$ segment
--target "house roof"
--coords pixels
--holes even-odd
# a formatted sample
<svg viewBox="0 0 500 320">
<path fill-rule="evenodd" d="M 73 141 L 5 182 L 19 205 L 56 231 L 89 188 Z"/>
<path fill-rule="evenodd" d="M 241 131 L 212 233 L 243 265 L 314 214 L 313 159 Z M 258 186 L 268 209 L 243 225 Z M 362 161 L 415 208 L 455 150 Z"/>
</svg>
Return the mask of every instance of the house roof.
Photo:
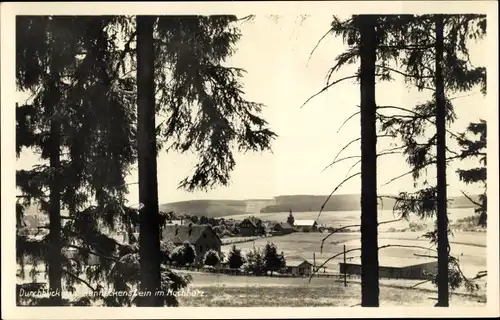
<svg viewBox="0 0 500 320">
<path fill-rule="evenodd" d="M 257 219 L 253 218 L 246 218 L 240 223 L 246 222 L 244 221 L 248 221 L 253 227 L 257 227 Z"/>
<path fill-rule="evenodd" d="M 286 222 L 282 222 L 274 224 L 274 227 L 279 226 L 283 229 L 294 229 L 294 227 L 288 223 Z"/>
<path fill-rule="evenodd" d="M 312 226 L 317 222 L 314 220 L 295 220 L 294 222 L 294 226 Z"/>
<path fill-rule="evenodd" d="M 164 240 L 173 242 L 175 244 L 179 244 L 187 241 L 191 243 L 195 243 L 205 232 L 210 232 L 214 234 L 220 240 L 220 239 L 209 225 L 192 225 L 167 225 L 163 228 L 163 232 L 162 232 Z"/>
<path fill-rule="evenodd" d="M 312 264 L 306 260 L 291 260 L 285 259 L 286 267 L 297 267 L 305 263 L 312 266 Z"/>
</svg>

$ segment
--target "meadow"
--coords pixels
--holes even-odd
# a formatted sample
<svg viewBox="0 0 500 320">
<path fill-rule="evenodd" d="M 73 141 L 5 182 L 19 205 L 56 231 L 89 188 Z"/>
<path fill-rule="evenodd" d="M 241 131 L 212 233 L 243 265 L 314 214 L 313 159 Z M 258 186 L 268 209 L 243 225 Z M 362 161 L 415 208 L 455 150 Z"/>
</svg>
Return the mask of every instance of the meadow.
<svg viewBox="0 0 500 320">
<path fill-rule="evenodd" d="M 179 297 L 180 306 L 185 307 L 189 306 L 230 307 L 313 307 L 328 306 L 347 307 L 359 305 L 361 290 L 359 282 L 350 281 L 346 287 L 334 279 L 312 278 L 310 284 L 307 278 L 251 277 L 210 274 L 191 272 L 193 279 L 190 289 L 202 291 L 204 295 L 193 297 Z M 408 289 L 389 281 L 381 280 L 380 289 L 381 306 L 422 306 L 430 307 L 434 305 L 437 294 L 434 289 Z M 453 294 L 449 305 L 479 307 L 485 306 L 485 297 L 459 294 Z"/>
<path fill-rule="evenodd" d="M 350 233 L 336 233 L 326 240 L 321 253 L 321 241 L 328 234 L 324 233 L 295 233 L 287 235 L 260 239 L 235 245 L 245 253 L 255 247 L 262 247 L 269 241 L 275 244 L 279 252 L 283 251 L 286 259 L 305 259 L 318 266 L 331 256 L 342 253 L 345 245 L 347 250 L 359 248 L 361 235 L 358 231 Z M 379 247 L 390 245 L 397 246 L 380 249 L 380 264 L 391 264 L 395 259 L 400 261 L 404 259 L 416 263 L 425 259 L 414 255 L 435 255 L 434 251 L 407 247 L 405 246 L 418 246 L 432 249 L 427 239 L 421 237 L 422 232 L 388 232 L 379 234 Z M 476 275 L 478 271 L 486 270 L 486 233 L 462 232 L 457 232 L 450 236 L 451 255 L 458 257 L 464 274 L 471 277 Z M 344 257 L 341 255 L 326 264 L 327 272 L 338 272 L 338 264 Z M 354 251 L 347 254 L 347 258 L 358 258 L 361 251 Z M 220 249 L 227 255 L 231 249 L 232 245 L 225 245 Z"/>
</svg>

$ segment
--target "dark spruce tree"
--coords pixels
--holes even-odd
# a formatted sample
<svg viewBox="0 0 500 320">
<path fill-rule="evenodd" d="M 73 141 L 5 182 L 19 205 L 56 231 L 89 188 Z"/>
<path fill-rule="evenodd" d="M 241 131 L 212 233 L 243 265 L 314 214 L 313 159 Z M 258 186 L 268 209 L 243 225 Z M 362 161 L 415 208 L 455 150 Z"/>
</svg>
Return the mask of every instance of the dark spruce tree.
<svg viewBox="0 0 500 320">
<path fill-rule="evenodd" d="M 377 80 L 392 80 L 386 67 L 387 63 L 399 53 L 390 44 L 394 37 L 392 33 L 399 34 L 401 25 L 396 25 L 390 17 L 373 15 L 358 15 L 342 21 L 334 16 L 329 33 L 337 36 L 341 36 L 348 46 L 346 51 L 337 56 L 335 65 L 329 70 L 325 87 L 305 102 L 324 92 L 336 84 L 348 80 L 357 80 L 360 84 L 360 111 L 356 113 L 361 115 L 361 136 L 350 143 L 361 139 L 361 172 L 350 176 L 343 181 L 332 193 L 343 183 L 359 174 L 362 178 L 361 204 L 362 260 L 362 307 L 379 307 L 378 232 L 377 214 L 378 210 L 377 183 L 377 116 L 375 94 L 375 85 Z M 333 81 L 332 77 L 338 70 L 346 65 L 355 63 L 359 58 L 360 66 L 356 74 Z"/>
<path fill-rule="evenodd" d="M 396 76 L 403 76 L 406 81 L 413 84 L 420 90 L 435 90 L 435 21 L 432 16 L 396 15 L 380 15 L 375 17 L 378 41 L 375 73 L 378 80 L 392 80 Z M 400 137 L 405 144 L 377 154 L 378 157 L 387 154 L 391 154 L 401 149 L 407 156 L 408 162 L 412 167 L 411 171 L 403 175 L 412 174 L 414 179 L 418 179 L 429 165 L 436 165 L 436 158 L 429 154 L 431 147 L 436 145 L 436 135 L 424 143 L 416 141 L 426 134 L 426 125 L 435 124 L 433 120 L 436 114 L 435 100 L 418 106 L 413 111 L 399 106 L 377 106 L 377 116 L 382 126 L 382 136 Z M 469 90 L 478 84 L 483 86 L 482 91 L 485 92 L 485 68 L 475 68 L 470 65 L 469 54 L 467 47 L 467 40 L 482 38 L 485 33 L 486 21 L 485 16 L 477 15 L 453 15 L 445 17 L 445 29 L 449 30 L 444 40 L 444 50 L 443 73 L 445 89 L 453 92 Z M 352 79 L 359 79 L 359 73 L 333 81 L 332 77 L 337 70 L 345 65 L 355 63 L 360 56 L 359 29 L 353 17 L 342 21 L 335 17 L 329 33 L 342 37 L 350 48 L 336 58 L 337 62 L 328 73 L 326 86 L 306 101 L 305 103 L 340 82 Z M 435 215 L 437 208 L 436 186 L 424 188 L 415 193 L 402 193 L 398 196 L 394 210 L 405 216 L 413 212 L 421 216 Z M 462 283 L 469 287 L 473 287 L 470 282 L 460 273 L 456 259 L 450 259 L 450 277 L 453 281 L 453 288 Z M 446 123 L 453 121 L 454 115 L 450 99 L 446 99 Z M 384 110 L 408 111 L 407 115 L 385 115 Z M 437 231 L 426 234 L 433 242 L 437 242 Z M 360 173 L 356 173 L 348 177 L 335 188 L 334 192 L 345 182 Z M 394 65 L 402 66 L 402 70 L 394 69 Z M 332 164 L 344 160 L 336 158 Z M 361 110 L 352 115 L 349 119 L 362 112 Z M 448 162 L 458 157 L 448 157 Z M 396 176 L 391 182 L 400 178 Z M 424 185 L 429 184 L 424 180 Z"/>
<path fill-rule="evenodd" d="M 269 149 L 275 134 L 267 128 L 267 122 L 258 116 L 263 105 L 245 100 L 240 80 L 244 70 L 225 66 L 225 61 L 234 51 L 234 47 L 240 36 L 237 26 L 238 19 L 234 16 L 159 16 L 159 17 L 137 17 L 137 59 L 139 102 L 140 119 L 139 154 L 140 179 L 139 184 L 141 201 L 144 205 L 141 214 L 141 233 L 140 237 L 142 278 L 145 290 L 158 287 L 159 260 L 155 252 L 159 252 L 158 198 L 157 193 L 156 160 L 157 149 L 165 147 L 169 151 L 197 153 L 200 159 L 192 176 L 181 181 L 179 186 L 189 191 L 210 188 L 218 184 L 227 185 L 234 166 L 233 145 L 241 151 L 261 151 Z M 146 298 L 144 305 L 159 305 L 160 301 L 153 298 Z M 157 127 L 154 121 L 155 114 L 164 119 Z"/>
<path fill-rule="evenodd" d="M 115 240 L 108 231 L 118 228 L 128 228 L 130 238 L 134 228 L 130 226 L 138 223 L 137 212 L 124 207 L 127 185 L 124 177 L 136 159 L 135 142 L 135 80 L 120 69 L 120 58 L 126 54 L 114 41 L 124 33 L 119 31 L 119 26 L 129 23 L 125 17 L 36 17 L 19 16 L 16 22 L 16 76 L 18 88 L 33 94 L 31 101 L 17 108 L 17 152 L 28 149 L 38 153 L 42 162 L 29 170 L 18 170 L 16 182 L 21 193 L 18 197 L 17 216 L 17 259 L 20 266 L 19 276 L 25 280 L 25 262 L 31 263 L 30 282 L 17 285 L 17 291 L 35 289 L 43 285 L 36 277 L 40 263 L 45 263 L 49 270 L 50 291 L 55 291 L 62 279 L 63 291 L 74 292 L 79 284 L 85 286 L 93 293 L 71 301 L 58 301 L 43 299 L 25 301 L 18 295 L 18 304 L 85 305 L 96 303 L 112 306 L 124 306 L 134 303 L 134 297 L 102 296 L 102 288 L 132 291 L 138 280 L 137 248 Z M 54 173 L 58 176 L 60 187 L 60 206 L 67 214 L 51 220 L 37 231 L 50 229 L 40 238 L 24 224 L 24 211 L 27 206 L 40 204 L 42 212 L 48 212 L 55 197 L 45 190 L 54 190 Z M 162 288 L 169 287 L 175 291 L 187 285 L 187 279 L 176 275 L 166 268 L 162 273 Z M 60 167 L 57 172 L 47 164 L 55 151 L 52 126 L 54 118 L 60 123 L 59 146 Z M 170 306 L 178 303 L 172 295 L 164 299 Z M 55 251 L 50 254 L 55 246 L 59 255 L 56 261 Z M 100 259 L 97 264 L 88 261 L 96 258 Z"/>
<path fill-rule="evenodd" d="M 401 193 L 396 200 L 395 210 L 405 216 L 412 212 L 422 216 L 437 216 L 436 230 L 425 235 L 438 245 L 438 261 L 439 269 L 436 281 L 438 285 L 438 302 L 435 306 L 449 306 L 449 288 L 454 288 L 463 283 L 470 288 L 474 285 L 460 273 L 457 260 L 449 255 L 446 183 L 446 166 L 449 161 L 462 158 L 454 151 L 455 156 L 447 157 L 446 135 L 450 135 L 454 138 L 460 138 L 446 128 L 455 118 L 451 99 L 447 99 L 445 92 L 470 91 L 475 85 L 481 85 L 484 94 L 486 76 L 484 67 L 471 67 L 467 43 L 471 39 L 482 38 L 485 33 L 486 21 L 483 15 L 426 15 L 411 17 L 403 34 L 406 40 L 404 44 L 394 43 L 397 48 L 407 47 L 397 59 L 405 70 L 390 69 L 390 71 L 404 76 L 405 80 L 415 85 L 417 89 L 435 91 L 433 100 L 410 109 L 394 106 L 380 106 L 379 109 L 396 109 L 407 113 L 406 115 L 390 116 L 379 114 L 384 131 L 400 136 L 405 144 L 394 149 L 402 149 L 413 169 L 391 181 L 411 173 L 414 179 L 418 179 L 429 165 L 435 165 L 438 173 L 437 185 L 430 186 L 426 179 L 423 184 L 425 187 L 413 194 Z M 437 132 L 430 138 L 426 137 L 428 124 L 434 124 Z M 431 149 L 436 145 L 436 155 L 432 156 Z M 424 142 L 418 142 L 423 138 Z"/>
</svg>

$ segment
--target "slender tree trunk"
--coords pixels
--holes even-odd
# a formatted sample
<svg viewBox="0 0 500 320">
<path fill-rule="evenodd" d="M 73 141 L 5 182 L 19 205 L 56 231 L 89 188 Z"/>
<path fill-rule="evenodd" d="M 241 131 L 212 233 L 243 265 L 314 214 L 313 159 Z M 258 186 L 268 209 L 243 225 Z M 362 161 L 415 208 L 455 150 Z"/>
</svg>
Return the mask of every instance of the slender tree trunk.
<svg viewBox="0 0 500 320">
<path fill-rule="evenodd" d="M 61 134 L 61 126 L 57 115 L 54 115 L 51 121 L 50 134 L 50 152 L 49 163 L 52 170 L 54 171 L 50 185 L 49 230 L 49 255 L 48 272 L 50 296 L 50 305 L 55 306 L 61 306 L 62 302 L 62 292 L 61 281 L 62 277 L 61 254 L 61 222 L 60 211 L 61 207 L 60 202 L 61 182 L 59 177 L 59 173 L 61 168 L 60 155 L 61 148 L 60 144 Z M 52 110 L 56 110 L 55 105 Z"/>
<path fill-rule="evenodd" d="M 155 125 L 154 62 L 153 29 L 155 18 L 150 16 L 138 16 L 136 20 L 137 28 L 137 61 L 138 109 L 138 153 L 139 175 L 139 200 L 144 206 L 140 213 L 140 230 L 139 241 L 140 263 L 140 291 L 151 293 L 151 296 L 144 296 L 139 302 L 139 306 L 161 306 L 161 299 L 154 294 L 159 290 L 161 285 L 160 264 L 160 236 L 157 177 L 157 157 Z"/>
<path fill-rule="evenodd" d="M 49 250 L 48 273 L 50 296 L 50 305 L 55 306 L 62 306 L 62 287 L 61 283 L 62 277 L 62 264 L 61 225 L 61 181 L 60 177 L 61 163 L 60 157 L 61 153 L 61 122 L 58 112 L 57 104 L 59 100 L 59 92 L 55 85 L 59 79 L 54 62 L 55 58 L 53 56 L 50 70 L 53 80 L 51 84 L 52 89 L 48 100 L 47 101 L 48 105 L 52 110 L 50 125 L 49 141 L 50 145 L 49 150 L 49 164 L 53 172 L 49 188 L 50 192 L 49 199 L 50 203 L 49 210 Z"/>
<path fill-rule="evenodd" d="M 449 307 L 448 276 L 448 229 L 447 206 L 446 158 L 446 117 L 444 87 L 444 81 L 442 71 L 444 32 L 444 25 L 442 15 L 436 15 L 436 67 L 435 83 L 436 91 L 436 105 L 437 155 L 437 216 L 438 246 L 438 302 L 435 306 Z"/>
<path fill-rule="evenodd" d="M 361 252 L 362 274 L 361 278 L 362 294 L 362 307 L 379 307 L 379 273 L 378 250 L 377 193 L 377 165 L 376 146 L 377 142 L 376 121 L 375 78 L 376 49 L 377 45 L 375 26 L 376 16 L 366 15 L 357 17 L 360 34 L 360 61 L 361 127 L 361 240 Z"/>
</svg>

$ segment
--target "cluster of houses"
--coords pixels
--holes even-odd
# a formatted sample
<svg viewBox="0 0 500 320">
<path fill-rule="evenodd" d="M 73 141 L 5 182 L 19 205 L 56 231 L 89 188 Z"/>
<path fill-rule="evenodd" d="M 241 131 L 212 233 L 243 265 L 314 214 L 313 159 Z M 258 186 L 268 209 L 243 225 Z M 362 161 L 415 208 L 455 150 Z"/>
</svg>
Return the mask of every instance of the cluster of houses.
<svg viewBox="0 0 500 320">
<path fill-rule="evenodd" d="M 248 218 L 242 221 L 239 225 L 239 229 L 241 236 L 254 236 L 268 233 L 275 235 L 284 235 L 289 234 L 295 232 L 319 232 L 320 230 L 316 221 L 314 220 L 295 220 L 292 226 L 287 222 L 262 222 L 259 220 Z"/>
<path fill-rule="evenodd" d="M 181 245 L 187 241 L 192 244 L 196 252 L 196 256 L 195 263 L 201 262 L 207 251 L 214 250 L 220 253 L 222 244 L 221 236 L 217 231 L 218 226 L 213 226 L 206 224 L 195 224 L 188 220 L 172 220 L 168 221 L 163 225 L 161 235 L 163 241 L 169 241 L 176 246 Z M 296 232 L 319 232 L 318 224 L 313 220 L 295 220 L 292 226 L 286 222 L 263 221 L 257 218 L 249 217 L 241 221 L 232 221 L 228 219 L 224 221 L 224 226 L 237 232 L 236 236 L 256 236 L 268 234 L 277 235 L 284 235 Z M 296 259 L 286 260 L 286 266 L 283 272 L 295 275 L 310 275 L 313 267 L 311 263 L 306 260 Z M 119 241 L 129 243 L 131 239 L 128 239 L 127 232 L 120 232 Z M 138 239 L 138 229 L 134 234 L 134 238 Z"/>
</svg>

